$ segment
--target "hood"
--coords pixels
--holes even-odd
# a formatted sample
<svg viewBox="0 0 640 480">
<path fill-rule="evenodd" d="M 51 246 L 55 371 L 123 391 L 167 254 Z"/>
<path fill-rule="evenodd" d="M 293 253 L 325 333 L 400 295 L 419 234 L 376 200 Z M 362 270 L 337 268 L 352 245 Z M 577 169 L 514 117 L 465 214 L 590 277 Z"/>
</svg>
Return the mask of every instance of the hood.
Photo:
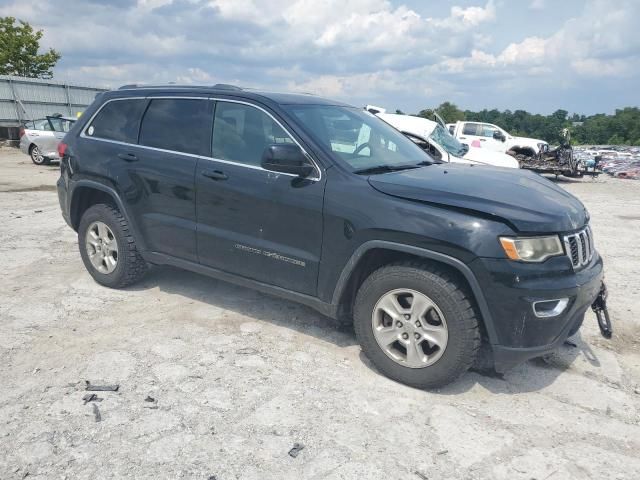
<svg viewBox="0 0 640 480">
<path fill-rule="evenodd" d="M 588 217 L 585 207 L 578 199 L 550 181 L 530 171 L 447 163 L 449 164 L 435 164 L 421 168 L 370 176 L 368 180 L 372 187 L 383 193 L 394 196 L 441 206 L 478 212 L 509 224 L 519 232 L 538 233 L 549 233 L 575 230 L 585 225 Z"/>
<path fill-rule="evenodd" d="M 469 151 L 464 155 L 464 159 L 482 164 L 502 167 L 515 168 L 519 168 L 519 162 L 513 157 L 504 153 L 493 150 L 474 147 L 469 147 Z"/>
</svg>

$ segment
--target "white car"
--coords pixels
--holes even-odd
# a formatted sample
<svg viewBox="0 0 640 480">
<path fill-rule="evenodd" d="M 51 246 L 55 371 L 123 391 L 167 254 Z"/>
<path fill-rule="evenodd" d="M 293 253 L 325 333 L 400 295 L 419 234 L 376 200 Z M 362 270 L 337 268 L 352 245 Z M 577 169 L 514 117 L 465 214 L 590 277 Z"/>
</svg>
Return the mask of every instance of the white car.
<svg viewBox="0 0 640 480">
<path fill-rule="evenodd" d="M 471 145 L 502 153 L 512 150 L 518 153 L 522 153 L 535 155 L 548 149 L 548 143 L 543 140 L 524 137 L 513 136 L 500 127 L 493 124 L 469 121 L 460 121 L 446 125 L 449 133 L 462 142 Z"/>
<path fill-rule="evenodd" d="M 20 148 L 22 152 L 30 156 L 34 164 L 39 165 L 47 164 L 52 160 L 59 160 L 57 149 L 59 143 L 71 128 L 76 119 L 68 117 L 63 117 L 59 115 L 54 115 L 44 118 L 25 122 L 24 126 L 20 128 Z"/>
<path fill-rule="evenodd" d="M 502 152 L 498 152 L 464 145 L 451 135 L 442 124 L 420 117 L 397 114 L 389 114 L 382 108 L 369 105 L 365 108 L 403 133 L 428 152 L 432 157 L 445 162 L 489 165 L 494 166 L 512 168 L 519 168 L 519 163 L 515 158 Z"/>
</svg>

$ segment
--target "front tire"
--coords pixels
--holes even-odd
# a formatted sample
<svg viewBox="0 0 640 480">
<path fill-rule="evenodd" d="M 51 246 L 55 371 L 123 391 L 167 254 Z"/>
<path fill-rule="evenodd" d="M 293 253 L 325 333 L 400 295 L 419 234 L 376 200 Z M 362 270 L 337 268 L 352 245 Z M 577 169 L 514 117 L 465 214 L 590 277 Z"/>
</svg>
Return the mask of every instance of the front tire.
<svg viewBox="0 0 640 480">
<path fill-rule="evenodd" d="M 98 204 L 90 207 L 82 216 L 78 230 L 78 241 L 81 257 L 86 268 L 97 283 L 112 288 L 123 288 L 140 280 L 146 271 L 148 265 L 137 250 L 136 243 L 127 221 L 120 211 L 112 205 L 104 204 Z"/>
<path fill-rule="evenodd" d="M 437 388 L 452 382 L 472 366 L 480 346 L 480 333 L 472 299 L 461 282 L 444 271 L 432 266 L 413 263 L 401 263 L 385 266 L 375 271 L 365 280 L 357 293 L 354 308 L 354 326 L 357 337 L 365 354 L 382 373 L 392 379 L 417 388 Z"/>
</svg>

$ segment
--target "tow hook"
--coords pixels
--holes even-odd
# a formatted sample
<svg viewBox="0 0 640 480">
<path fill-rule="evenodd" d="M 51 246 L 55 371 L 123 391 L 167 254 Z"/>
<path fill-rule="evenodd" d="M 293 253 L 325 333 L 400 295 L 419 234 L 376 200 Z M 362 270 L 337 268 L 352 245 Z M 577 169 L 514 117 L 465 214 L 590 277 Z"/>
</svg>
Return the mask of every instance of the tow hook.
<svg viewBox="0 0 640 480">
<path fill-rule="evenodd" d="M 604 338 L 609 339 L 612 337 L 612 328 L 606 303 L 607 291 L 605 284 L 603 283 L 597 297 L 591 306 L 592 309 L 596 315 L 601 334 Z"/>
</svg>

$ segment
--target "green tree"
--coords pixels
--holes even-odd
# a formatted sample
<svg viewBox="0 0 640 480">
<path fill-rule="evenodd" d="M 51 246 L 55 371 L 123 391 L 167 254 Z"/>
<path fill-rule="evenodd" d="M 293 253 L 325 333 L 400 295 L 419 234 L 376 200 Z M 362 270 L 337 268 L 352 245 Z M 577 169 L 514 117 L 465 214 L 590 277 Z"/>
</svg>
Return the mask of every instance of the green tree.
<svg viewBox="0 0 640 480">
<path fill-rule="evenodd" d="M 40 47 L 40 40 L 43 35 L 42 30 L 35 30 L 29 23 L 17 20 L 13 17 L 0 17 L 0 74 L 21 76 L 35 78 L 52 78 L 53 74 L 52 69 L 62 56 L 53 49 L 41 54 L 37 53 Z"/>
</svg>

